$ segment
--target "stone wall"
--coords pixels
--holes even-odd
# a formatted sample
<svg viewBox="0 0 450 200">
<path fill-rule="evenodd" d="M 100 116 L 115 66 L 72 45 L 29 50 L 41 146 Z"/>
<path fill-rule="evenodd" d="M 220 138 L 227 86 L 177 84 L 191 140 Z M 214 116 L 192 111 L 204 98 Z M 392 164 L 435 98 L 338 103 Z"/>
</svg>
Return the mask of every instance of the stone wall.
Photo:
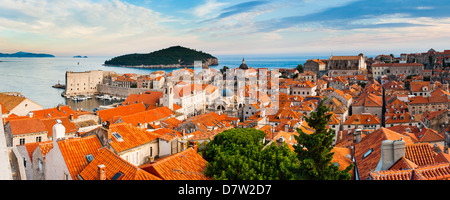
<svg viewBox="0 0 450 200">
<path fill-rule="evenodd" d="M 136 94 L 143 93 L 147 91 L 162 91 L 160 90 L 151 89 L 141 88 L 132 88 L 114 87 L 110 85 L 100 84 L 96 87 L 98 88 L 98 93 L 102 95 L 106 94 L 108 95 L 120 97 L 127 97 L 131 94 Z"/>
</svg>

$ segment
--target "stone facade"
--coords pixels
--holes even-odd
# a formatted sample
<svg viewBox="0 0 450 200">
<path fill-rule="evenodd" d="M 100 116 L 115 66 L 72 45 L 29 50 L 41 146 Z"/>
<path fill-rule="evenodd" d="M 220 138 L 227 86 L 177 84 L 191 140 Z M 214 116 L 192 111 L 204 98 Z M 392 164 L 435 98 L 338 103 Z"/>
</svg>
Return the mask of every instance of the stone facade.
<svg viewBox="0 0 450 200">
<path fill-rule="evenodd" d="M 102 84 L 105 74 L 107 77 L 108 73 L 100 70 L 96 70 L 98 71 L 75 72 L 69 71 L 66 72 L 66 89 L 65 94 L 69 96 L 84 95 L 93 95 L 97 93 L 98 89 L 97 90 L 97 85 Z"/>
<path fill-rule="evenodd" d="M 362 74 L 367 69 L 366 66 L 365 58 L 363 54 L 359 54 L 358 56 L 331 56 L 327 65 L 328 75 L 330 77 L 345 76 Z"/>
</svg>

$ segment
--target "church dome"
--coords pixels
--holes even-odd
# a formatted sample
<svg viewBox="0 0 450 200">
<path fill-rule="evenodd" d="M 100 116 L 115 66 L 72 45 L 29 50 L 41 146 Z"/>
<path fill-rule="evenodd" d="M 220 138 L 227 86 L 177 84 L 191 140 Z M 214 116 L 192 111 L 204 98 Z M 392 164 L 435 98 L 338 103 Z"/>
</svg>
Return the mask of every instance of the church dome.
<svg viewBox="0 0 450 200">
<path fill-rule="evenodd" d="M 248 69 L 248 67 L 245 63 L 245 61 L 243 58 L 242 63 L 239 67 L 239 69 L 246 70 Z"/>
</svg>

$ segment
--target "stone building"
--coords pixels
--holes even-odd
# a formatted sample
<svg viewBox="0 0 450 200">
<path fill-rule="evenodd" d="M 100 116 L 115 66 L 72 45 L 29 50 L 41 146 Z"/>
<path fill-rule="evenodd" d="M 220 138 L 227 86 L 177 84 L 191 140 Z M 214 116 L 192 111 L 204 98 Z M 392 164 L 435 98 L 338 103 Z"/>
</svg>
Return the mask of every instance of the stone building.
<svg viewBox="0 0 450 200">
<path fill-rule="evenodd" d="M 401 74 L 405 75 L 405 76 L 422 74 L 422 73 L 424 69 L 424 65 L 423 64 L 415 63 L 380 63 L 378 64 L 373 64 L 372 67 L 373 79 L 377 79 L 383 75 L 393 75 L 397 76 Z"/>
<path fill-rule="evenodd" d="M 327 68 L 329 77 L 345 76 L 363 74 L 367 72 L 367 66 L 365 60 L 365 58 L 363 54 L 359 54 L 358 56 L 331 56 L 328 63 Z"/>
<path fill-rule="evenodd" d="M 100 70 L 94 70 L 96 71 L 77 72 L 67 71 L 66 74 L 66 86 L 65 95 L 67 96 L 88 95 L 92 95 L 96 94 L 98 90 L 97 89 L 98 84 L 102 84 L 105 77 L 109 76 L 112 73 Z"/>
<path fill-rule="evenodd" d="M 327 69 L 326 67 L 326 63 L 323 61 L 319 59 L 314 59 L 310 60 L 307 60 L 305 64 L 303 65 L 304 69 L 304 71 L 311 71 L 316 74 L 319 78 L 323 76 L 325 73 Z"/>
</svg>

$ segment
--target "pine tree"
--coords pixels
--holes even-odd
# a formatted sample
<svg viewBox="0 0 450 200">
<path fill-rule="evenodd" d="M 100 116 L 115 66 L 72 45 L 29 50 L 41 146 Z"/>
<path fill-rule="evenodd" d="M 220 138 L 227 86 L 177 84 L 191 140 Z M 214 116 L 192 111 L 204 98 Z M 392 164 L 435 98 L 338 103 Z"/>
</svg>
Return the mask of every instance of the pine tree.
<svg viewBox="0 0 450 200">
<path fill-rule="evenodd" d="M 297 179 L 306 180 L 348 180 L 352 177 L 349 171 L 353 168 L 353 164 L 348 167 L 344 170 L 340 171 L 338 166 L 334 165 L 331 161 L 334 153 L 330 152 L 333 148 L 332 144 L 335 130 L 326 128 L 328 122 L 333 114 L 327 114 L 330 110 L 325 106 L 323 105 L 323 101 L 321 101 L 316 112 L 311 112 L 310 117 L 304 117 L 309 126 L 315 129 L 314 134 L 306 134 L 300 129 L 296 129 L 299 135 L 294 137 L 298 143 L 298 144 L 294 146 L 297 156 L 300 161 L 300 165 L 298 169 Z"/>
</svg>

